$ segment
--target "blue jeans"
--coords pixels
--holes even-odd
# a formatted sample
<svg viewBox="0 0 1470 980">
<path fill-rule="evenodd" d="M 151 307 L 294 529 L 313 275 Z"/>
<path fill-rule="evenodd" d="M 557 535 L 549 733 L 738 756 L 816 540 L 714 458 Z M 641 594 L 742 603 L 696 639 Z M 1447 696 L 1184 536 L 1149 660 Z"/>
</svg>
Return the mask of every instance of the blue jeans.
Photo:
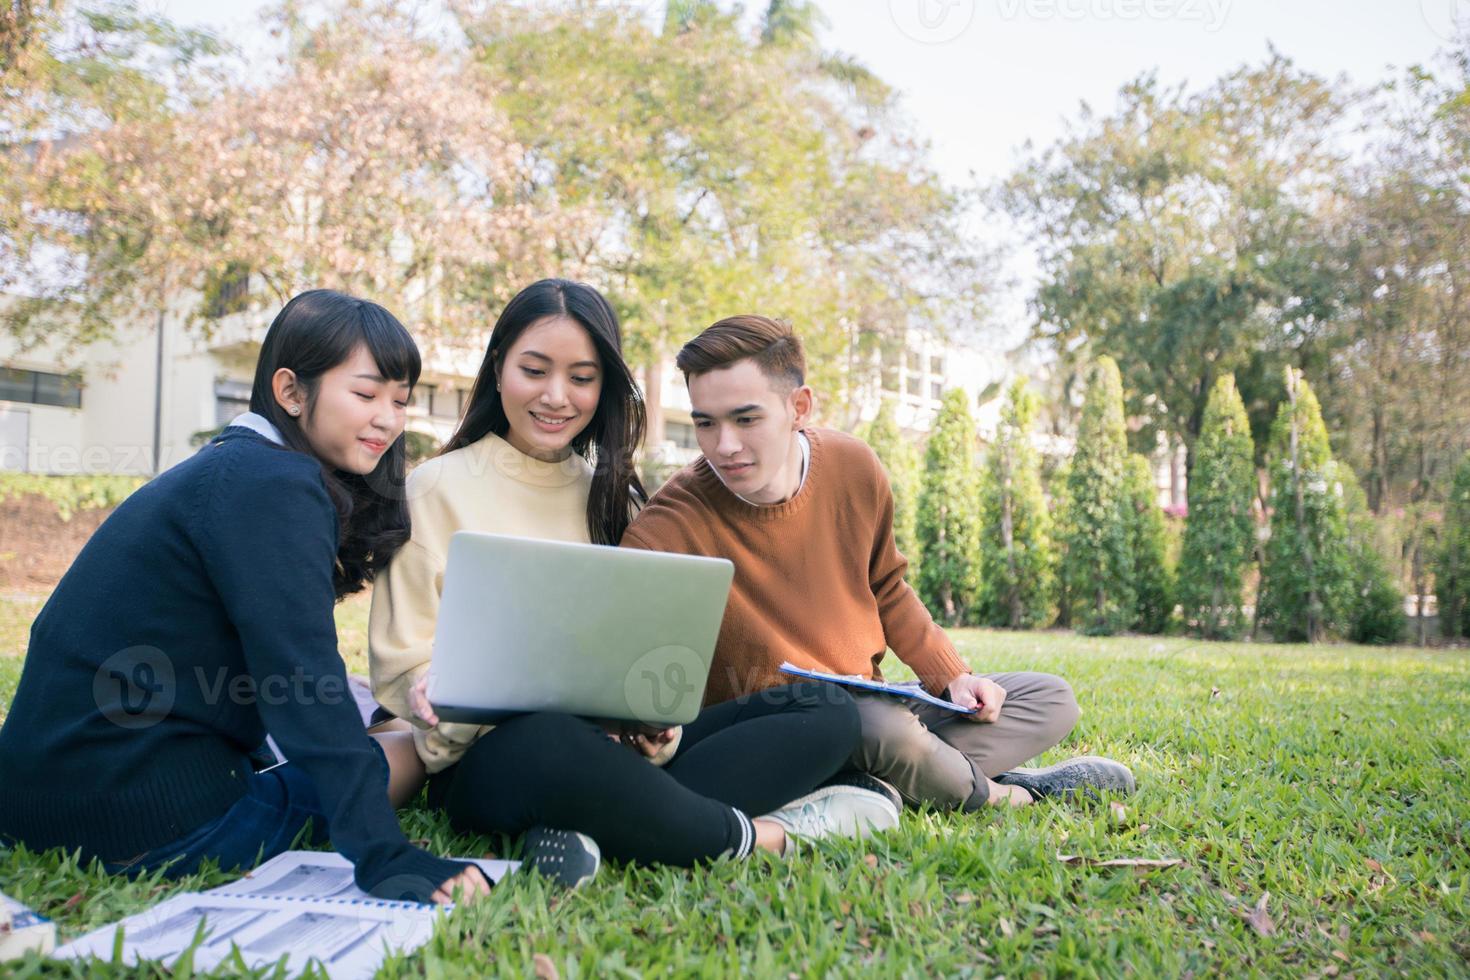
<svg viewBox="0 0 1470 980">
<path fill-rule="evenodd" d="M 214 859 L 222 871 L 234 868 L 248 869 L 291 848 L 298 840 L 318 847 L 329 841 L 328 825 L 312 781 L 301 768 L 288 762 L 249 775 L 245 795 L 217 818 L 190 831 L 181 838 L 123 862 L 104 862 L 105 872 L 135 876 L 163 869 L 165 877 L 180 877 L 197 873 L 203 860 Z M 382 759 L 386 794 L 387 762 L 375 738 L 370 740 Z"/>
</svg>

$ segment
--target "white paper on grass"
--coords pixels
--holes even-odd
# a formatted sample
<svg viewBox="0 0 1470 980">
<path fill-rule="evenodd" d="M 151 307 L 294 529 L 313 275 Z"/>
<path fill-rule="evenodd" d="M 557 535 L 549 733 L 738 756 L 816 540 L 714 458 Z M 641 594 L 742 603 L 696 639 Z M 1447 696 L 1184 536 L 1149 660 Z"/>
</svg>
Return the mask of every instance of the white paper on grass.
<svg viewBox="0 0 1470 980">
<path fill-rule="evenodd" d="M 315 958 L 333 980 L 372 977 L 389 951 L 413 951 L 430 938 L 438 908 L 412 903 L 350 903 L 185 893 L 65 945 L 53 954 L 59 958 L 112 957 L 117 928 L 124 930 L 123 962 L 130 965 L 146 959 L 171 965 L 192 942 L 202 920 L 207 935 L 192 953 L 195 968 L 207 970 L 218 966 L 238 948 L 247 968 L 265 968 L 286 957 L 286 973 L 297 976 Z"/>
<path fill-rule="evenodd" d="M 390 951 L 410 952 L 428 941 L 441 906 L 380 900 L 360 891 L 352 881 L 352 864 L 336 852 L 287 851 L 238 880 L 203 893 L 179 894 L 149 909 L 92 932 L 54 951 L 58 958 L 112 957 L 118 929 L 123 929 L 123 960 L 130 965 L 144 959 L 161 961 L 170 966 L 193 941 L 202 920 L 207 935 L 193 953 L 195 967 L 211 970 L 238 949 L 248 968 L 270 966 L 285 956 L 287 974 L 296 975 L 315 958 L 333 980 L 372 976 Z M 517 868 L 520 862 L 469 858 L 495 883 Z"/>
</svg>

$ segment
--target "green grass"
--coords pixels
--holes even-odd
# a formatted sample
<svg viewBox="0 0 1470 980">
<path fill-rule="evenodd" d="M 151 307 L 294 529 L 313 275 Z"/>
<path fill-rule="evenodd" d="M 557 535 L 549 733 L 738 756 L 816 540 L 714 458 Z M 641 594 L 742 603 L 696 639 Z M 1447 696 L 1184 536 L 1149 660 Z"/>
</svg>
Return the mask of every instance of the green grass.
<svg viewBox="0 0 1470 980">
<path fill-rule="evenodd" d="M 1086 752 L 1118 757 L 1134 767 L 1141 788 L 1119 814 L 1113 807 L 1049 805 L 977 815 L 907 813 L 899 830 L 867 843 L 825 842 L 792 861 L 717 862 L 694 871 L 606 866 L 594 884 L 571 894 L 552 895 L 534 881 L 503 885 L 486 901 L 458 910 L 422 952 L 388 964 L 387 976 L 531 975 L 534 954 L 548 955 L 563 977 L 733 974 L 1032 975 L 1470 975 L 1470 658 L 1464 652 L 1196 643 L 1177 638 L 1084 638 L 1068 634 L 961 631 L 955 638 L 977 669 L 1049 669 L 1072 679 L 1084 711 L 1075 733 L 1047 759 Z M 207 887 L 230 877 L 216 872 L 177 884 L 123 882 L 78 867 L 61 856 L 0 852 L 0 887 L 53 916 L 67 938 L 182 889 Z M 407 832 L 447 854 L 503 850 L 503 842 L 455 837 L 440 819 L 414 807 L 403 815 Z M 1057 852 L 1100 858 L 1179 857 L 1184 866 L 1150 871 L 1062 864 Z M 343 609 L 344 647 L 361 633 L 364 602 Z M 1265 892 L 1270 923 L 1265 935 L 1245 920 Z M 91 972 L 31 958 L 10 969 Z M 0 706 L 8 699 L 17 674 L 0 658 Z"/>
</svg>

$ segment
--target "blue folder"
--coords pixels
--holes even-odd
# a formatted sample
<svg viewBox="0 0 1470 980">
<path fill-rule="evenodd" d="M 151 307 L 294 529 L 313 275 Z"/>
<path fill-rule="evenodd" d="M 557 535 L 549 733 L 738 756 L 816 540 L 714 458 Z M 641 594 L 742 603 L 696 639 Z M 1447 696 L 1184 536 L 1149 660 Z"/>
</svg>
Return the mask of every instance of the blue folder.
<svg viewBox="0 0 1470 980">
<path fill-rule="evenodd" d="M 917 700 L 950 711 L 963 714 L 973 714 L 976 709 L 963 707 L 955 703 L 929 695 L 917 681 L 897 683 L 882 682 L 851 675 L 840 675 L 798 667 L 786 661 L 779 669 L 784 673 L 805 678 L 826 681 L 862 690 L 906 699 Z"/>
</svg>

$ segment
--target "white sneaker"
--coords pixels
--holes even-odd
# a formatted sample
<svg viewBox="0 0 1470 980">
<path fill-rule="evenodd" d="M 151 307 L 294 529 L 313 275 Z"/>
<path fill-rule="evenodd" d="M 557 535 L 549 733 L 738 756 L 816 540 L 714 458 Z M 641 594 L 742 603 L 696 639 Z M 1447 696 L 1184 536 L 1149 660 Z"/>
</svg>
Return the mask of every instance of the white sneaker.
<svg viewBox="0 0 1470 980">
<path fill-rule="evenodd" d="M 899 822 L 899 811 L 889 798 L 878 792 L 847 785 L 829 785 L 818 789 L 765 816 L 783 827 L 789 838 L 819 839 L 829 837 L 865 837 L 872 833 L 895 828 Z"/>
</svg>

